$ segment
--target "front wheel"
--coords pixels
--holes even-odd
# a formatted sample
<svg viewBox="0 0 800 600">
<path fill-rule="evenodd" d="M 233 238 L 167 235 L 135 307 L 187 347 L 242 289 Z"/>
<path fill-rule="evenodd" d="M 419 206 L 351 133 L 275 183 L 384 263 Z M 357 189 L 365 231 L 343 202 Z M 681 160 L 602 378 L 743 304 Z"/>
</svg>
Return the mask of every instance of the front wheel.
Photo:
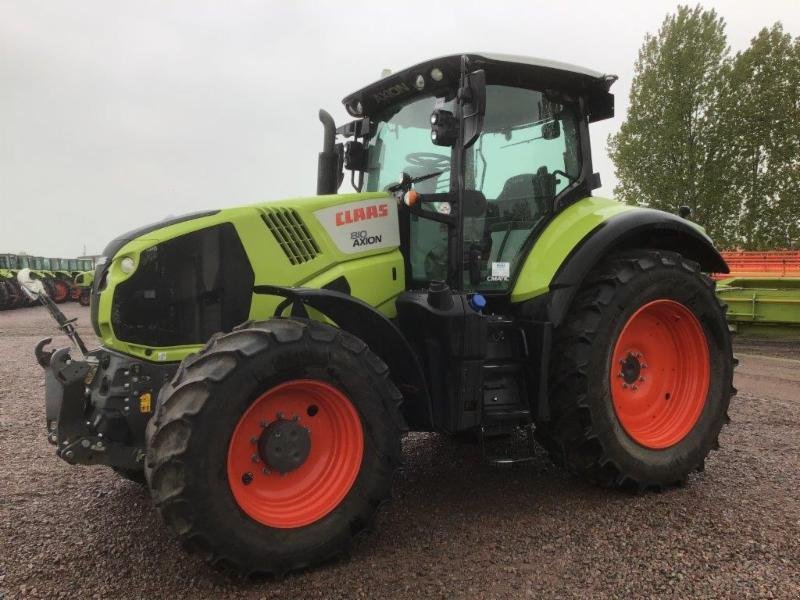
<svg viewBox="0 0 800 600">
<path fill-rule="evenodd" d="M 146 475 L 158 511 L 188 549 L 201 553 L 209 562 L 223 564 L 245 573 L 257 572 L 279 574 L 320 563 L 347 550 L 353 537 L 370 526 L 377 508 L 388 499 L 393 475 L 400 462 L 400 437 L 402 418 L 397 407 L 401 396 L 388 377 L 388 368 L 362 341 L 345 332 L 317 322 L 284 319 L 247 324 L 236 331 L 213 338 L 199 354 L 185 359 L 172 382 L 161 391 L 155 416 L 148 425 Z"/>
<path fill-rule="evenodd" d="M 690 472 L 702 469 L 709 451 L 718 446 L 718 436 L 727 419 L 727 411 L 732 393 L 733 360 L 730 337 L 722 306 L 714 294 L 713 282 L 699 271 L 698 265 L 673 252 L 642 250 L 613 255 L 598 266 L 579 291 L 562 325 L 555 332 L 550 395 L 552 421 L 538 425 L 537 435 L 556 463 L 585 478 L 605 486 L 634 489 L 657 488 L 683 483 Z"/>
</svg>

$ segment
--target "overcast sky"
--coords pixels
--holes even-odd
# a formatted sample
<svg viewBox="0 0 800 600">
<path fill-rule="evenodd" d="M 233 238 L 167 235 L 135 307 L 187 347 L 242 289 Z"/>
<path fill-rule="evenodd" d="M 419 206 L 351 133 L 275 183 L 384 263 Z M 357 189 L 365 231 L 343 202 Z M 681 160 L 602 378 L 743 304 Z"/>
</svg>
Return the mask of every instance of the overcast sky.
<svg viewBox="0 0 800 600">
<path fill-rule="evenodd" d="M 592 126 L 595 166 L 605 182 L 600 194 L 612 195 L 613 167 L 606 155 L 606 138 L 624 119 L 634 59 L 646 32 L 654 32 L 677 3 L 658 0 L 601 2 L 486 1 L 318 2 L 43 0 L 0 1 L 0 252 L 25 252 L 48 256 L 76 256 L 84 250 L 97 254 L 116 234 L 170 215 L 314 193 L 321 128 L 316 116 L 319 106 L 328 109 L 339 123 L 347 118 L 340 101 L 348 93 L 378 78 L 383 68 L 397 70 L 437 55 L 476 50 L 536 56 L 578 64 L 621 76 L 616 86 L 617 117 Z M 800 36 L 800 0 L 725 0 L 703 3 L 725 16 L 730 46 L 743 49 L 758 29 L 781 19 L 788 32 Z"/>
</svg>

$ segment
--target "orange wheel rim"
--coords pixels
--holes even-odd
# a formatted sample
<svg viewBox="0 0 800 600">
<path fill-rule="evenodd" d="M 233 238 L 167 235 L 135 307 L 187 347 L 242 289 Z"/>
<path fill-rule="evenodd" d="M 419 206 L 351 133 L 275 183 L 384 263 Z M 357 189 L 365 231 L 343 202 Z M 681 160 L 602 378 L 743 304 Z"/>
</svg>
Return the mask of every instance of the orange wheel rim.
<svg viewBox="0 0 800 600">
<path fill-rule="evenodd" d="M 659 299 L 648 303 L 638 309 L 626 322 L 614 347 L 610 369 L 610 385 L 613 407 L 620 423 L 628 435 L 637 443 L 650 449 L 665 449 L 678 443 L 686 437 L 696 424 L 705 405 L 710 382 L 710 355 L 704 330 L 695 315 L 684 305 L 673 300 Z"/>
<path fill-rule="evenodd" d="M 55 294 L 55 300 L 61 300 L 66 299 L 69 293 L 69 289 L 65 283 L 61 281 L 54 282 Z"/>
<path fill-rule="evenodd" d="M 292 380 L 272 388 L 257 398 L 240 418 L 229 443 L 227 462 L 228 482 L 236 502 L 247 515 L 263 525 L 279 528 L 294 528 L 308 525 L 322 518 L 336 508 L 351 489 L 360 470 L 363 454 L 364 437 L 360 417 L 347 396 L 330 384 L 315 380 Z"/>
</svg>

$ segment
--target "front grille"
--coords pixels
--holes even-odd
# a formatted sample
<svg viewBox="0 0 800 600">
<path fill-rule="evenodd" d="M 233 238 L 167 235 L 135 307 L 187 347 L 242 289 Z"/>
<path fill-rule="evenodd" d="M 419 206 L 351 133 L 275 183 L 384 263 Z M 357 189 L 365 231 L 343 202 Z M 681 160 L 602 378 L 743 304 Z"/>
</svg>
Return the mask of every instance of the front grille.
<svg viewBox="0 0 800 600">
<path fill-rule="evenodd" d="M 162 242 L 141 252 L 135 273 L 115 287 L 111 311 L 111 323 L 115 336 L 122 341 L 153 347 L 163 347 L 205 343 L 215 332 L 228 331 L 248 318 L 251 304 L 254 274 L 243 246 L 232 223 L 223 223 L 194 231 Z"/>
<path fill-rule="evenodd" d="M 303 221 L 295 210 L 286 208 L 267 208 L 262 210 L 262 218 L 291 263 L 293 265 L 301 264 L 314 259 L 320 252 L 319 247 Z"/>
</svg>

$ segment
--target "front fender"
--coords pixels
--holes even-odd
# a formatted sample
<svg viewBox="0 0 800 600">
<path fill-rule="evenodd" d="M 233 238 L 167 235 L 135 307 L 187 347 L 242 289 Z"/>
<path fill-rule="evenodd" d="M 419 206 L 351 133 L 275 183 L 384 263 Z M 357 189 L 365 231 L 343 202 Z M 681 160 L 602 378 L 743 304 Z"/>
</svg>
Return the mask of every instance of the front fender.
<svg viewBox="0 0 800 600">
<path fill-rule="evenodd" d="M 401 411 L 408 424 L 418 427 L 429 427 L 432 423 L 432 407 L 425 376 L 416 354 L 406 339 L 391 320 L 370 305 L 357 298 L 336 290 L 321 288 L 296 288 L 266 285 L 254 286 L 254 293 L 283 297 L 287 299 L 276 308 L 276 316 L 280 316 L 285 309 L 291 307 L 291 316 L 308 317 L 305 307 L 309 307 L 326 316 L 340 328 L 358 337 L 388 365 L 392 379 L 403 395 L 404 401 Z"/>
</svg>

